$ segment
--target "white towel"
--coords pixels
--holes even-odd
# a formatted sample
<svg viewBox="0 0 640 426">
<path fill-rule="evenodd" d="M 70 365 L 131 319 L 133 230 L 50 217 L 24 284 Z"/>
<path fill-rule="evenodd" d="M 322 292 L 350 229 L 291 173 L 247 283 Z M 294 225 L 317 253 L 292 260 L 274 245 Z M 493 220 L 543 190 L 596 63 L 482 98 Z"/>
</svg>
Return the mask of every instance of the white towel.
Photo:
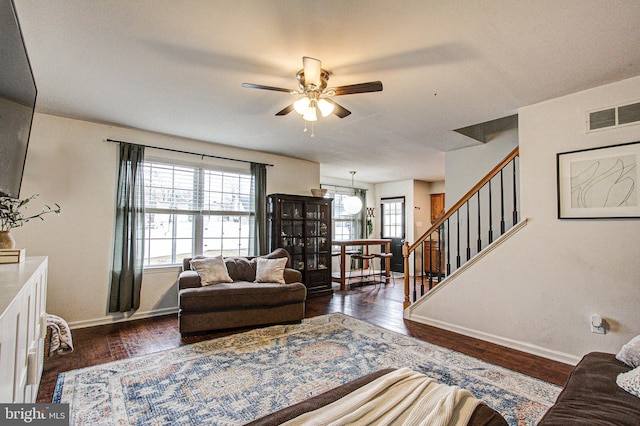
<svg viewBox="0 0 640 426">
<path fill-rule="evenodd" d="M 59 354 L 67 354 L 74 350 L 70 328 L 65 320 L 58 316 L 50 314 L 47 314 L 47 326 L 50 330 L 50 340 L 49 355 L 51 355 L 55 352 Z"/>
</svg>

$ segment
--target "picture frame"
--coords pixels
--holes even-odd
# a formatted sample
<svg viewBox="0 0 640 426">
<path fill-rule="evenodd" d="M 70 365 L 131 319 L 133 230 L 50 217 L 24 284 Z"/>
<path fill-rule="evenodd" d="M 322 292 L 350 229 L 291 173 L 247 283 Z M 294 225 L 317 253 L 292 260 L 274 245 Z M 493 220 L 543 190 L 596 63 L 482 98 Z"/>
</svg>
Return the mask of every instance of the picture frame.
<svg viewBox="0 0 640 426">
<path fill-rule="evenodd" d="M 638 168 L 640 157 L 640 141 L 560 153 L 556 154 L 557 166 L 557 181 L 558 219 L 615 219 L 640 217 L 640 200 L 638 190 L 640 175 Z"/>
</svg>

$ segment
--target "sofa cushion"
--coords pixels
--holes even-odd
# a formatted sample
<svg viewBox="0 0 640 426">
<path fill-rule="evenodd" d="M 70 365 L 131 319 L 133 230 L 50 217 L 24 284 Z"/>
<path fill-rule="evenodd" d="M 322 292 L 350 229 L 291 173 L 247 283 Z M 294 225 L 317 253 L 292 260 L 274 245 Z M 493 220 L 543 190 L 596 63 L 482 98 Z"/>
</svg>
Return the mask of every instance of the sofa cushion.
<svg viewBox="0 0 640 426">
<path fill-rule="evenodd" d="M 555 404 L 550 408 L 539 422 L 538 426 L 596 425 L 636 425 L 640 414 L 640 399 L 628 393 L 616 384 L 616 378 L 619 374 L 629 371 L 629 367 L 616 359 L 614 354 L 593 352 L 584 356 L 572 372 L 565 387 L 558 397 Z"/>
<path fill-rule="evenodd" d="M 618 360 L 633 368 L 640 367 L 640 334 L 632 339 L 626 344 L 623 346 L 616 356 Z"/>
<path fill-rule="evenodd" d="M 179 290 L 187 288 L 197 288 L 201 287 L 201 280 L 199 274 L 194 270 L 185 270 L 179 274 L 178 284 Z"/>
<path fill-rule="evenodd" d="M 274 259 L 262 258 L 258 258 L 256 261 L 256 276 L 255 281 L 259 283 L 272 283 L 285 284 L 284 273 L 285 266 L 288 260 L 287 258 L 278 258 Z"/>
<path fill-rule="evenodd" d="M 290 261 L 290 256 L 288 252 L 283 248 L 276 248 L 270 253 L 266 255 L 258 256 L 261 258 L 271 259 L 282 258 L 287 258 L 287 262 L 285 266 L 289 267 L 291 266 Z"/>
<path fill-rule="evenodd" d="M 230 277 L 235 281 L 255 281 L 256 271 L 252 261 L 245 257 L 226 257 L 225 261 Z"/>
<path fill-rule="evenodd" d="M 179 292 L 179 308 L 184 311 L 210 311 L 217 310 L 222 311 L 265 306 L 276 306 L 302 302 L 306 299 L 306 288 L 303 284 L 298 282 L 289 284 L 261 283 L 240 281 L 231 283 L 223 283 L 212 286 L 185 289 Z"/>
<path fill-rule="evenodd" d="M 226 265 L 222 256 L 210 257 L 194 259 L 190 262 L 193 269 L 197 272 L 201 279 L 201 284 L 204 286 L 212 285 L 222 283 L 229 283 L 234 281 L 229 275 Z"/>
</svg>

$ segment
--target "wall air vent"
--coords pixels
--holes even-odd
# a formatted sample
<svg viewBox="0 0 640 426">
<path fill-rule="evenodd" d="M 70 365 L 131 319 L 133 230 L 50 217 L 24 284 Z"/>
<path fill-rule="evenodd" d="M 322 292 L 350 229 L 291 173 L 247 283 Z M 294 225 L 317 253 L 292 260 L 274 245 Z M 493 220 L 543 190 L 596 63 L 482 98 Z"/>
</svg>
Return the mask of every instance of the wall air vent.
<svg viewBox="0 0 640 426">
<path fill-rule="evenodd" d="M 635 122 L 640 122 L 640 103 L 636 103 L 632 104 L 618 107 L 618 124 L 620 125 L 627 124 Z"/>
<path fill-rule="evenodd" d="M 602 129 L 615 127 L 632 124 L 640 124 L 640 102 L 629 104 L 591 112 L 588 113 L 588 131 L 592 131 Z"/>
</svg>

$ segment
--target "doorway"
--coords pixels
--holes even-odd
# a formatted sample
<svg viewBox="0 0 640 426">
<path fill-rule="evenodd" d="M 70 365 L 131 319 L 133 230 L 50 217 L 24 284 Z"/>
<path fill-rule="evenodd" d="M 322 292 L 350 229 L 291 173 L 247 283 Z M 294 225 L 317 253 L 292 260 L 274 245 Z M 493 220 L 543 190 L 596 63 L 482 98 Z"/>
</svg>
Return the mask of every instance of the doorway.
<svg viewBox="0 0 640 426">
<path fill-rule="evenodd" d="M 404 262 L 402 253 L 402 249 L 406 235 L 405 222 L 405 197 L 394 197 L 392 198 L 381 198 L 381 237 L 385 239 L 391 239 L 391 251 L 392 255 L 390 267 L 392 272 L 403 272 L 404 266 Z"/>
</svg>

